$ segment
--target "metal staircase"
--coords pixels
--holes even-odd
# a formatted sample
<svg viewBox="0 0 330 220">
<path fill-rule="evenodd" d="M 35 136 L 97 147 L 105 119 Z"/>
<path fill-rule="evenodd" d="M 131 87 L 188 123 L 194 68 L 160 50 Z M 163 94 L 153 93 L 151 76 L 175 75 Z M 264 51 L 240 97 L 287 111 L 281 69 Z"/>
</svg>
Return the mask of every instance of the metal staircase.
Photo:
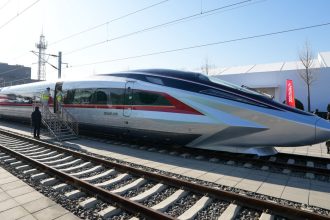
<svg viewBox="0 0 330 220">
<path fill-rule="evenodd" d="M 78 123 L 69 112 L 68 112 L 63 107 L 61 112 L 59 113 L 53 113 L 48 109 L 50 108 L 46 107 L 42 109 L 42 122 L 46 127 L 50 134 L 55 139 L 60 142 L 67 140 L 77 139 L 78 137 Z"/>
</svg>

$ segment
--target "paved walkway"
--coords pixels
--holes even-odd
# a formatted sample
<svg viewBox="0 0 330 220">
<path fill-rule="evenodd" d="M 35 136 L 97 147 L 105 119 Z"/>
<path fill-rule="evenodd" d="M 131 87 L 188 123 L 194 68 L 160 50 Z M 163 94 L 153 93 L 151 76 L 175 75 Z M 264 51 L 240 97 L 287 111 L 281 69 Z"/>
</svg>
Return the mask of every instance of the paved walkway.
<svg viewBox="0 0 330 220">
<path fill-rule="evenodd" d="M 156 152 L 148 152 L 141 150 L 120 146 L 115 146 L 111 144 L 97 142 L 90 140 L 79 139 L 74 141 L 66 142 L 67 146 L 84 149 L 94 153 L 122 160 L 133 163 L 141 164 L 150 167 L 182 175 L 212 182 L 275 197 L 323 208 L 330 210 L 330 183 L 304 178 L 300 178 L 288 175 L 289 174 L 274 173 L 221 164 L 182 158 Z M 326 150 L 325 143 L 316 145 L 294 148 L 278 148 L 282 152 L 295 153 L 321 157 L 330 155 L 323 154 Z M 19 132 L 30 135 L 30 131 L 26 126 L 5 124 L 0 121 L 0 128 Z"/>
<path fill-rule="evenodd" d="M 57 204 L 53 201 L 46 197 L 42 194 L 35 190 L 27 184 L 20 180 L 4 169 L 0 167 L 0 219 L 11 220 L 17 219 L 24 220 L 54 220 L 52 219 L 61 220 L 75 220 L 79 218 L 72 214 L 67 210 Z"/>
</svg>

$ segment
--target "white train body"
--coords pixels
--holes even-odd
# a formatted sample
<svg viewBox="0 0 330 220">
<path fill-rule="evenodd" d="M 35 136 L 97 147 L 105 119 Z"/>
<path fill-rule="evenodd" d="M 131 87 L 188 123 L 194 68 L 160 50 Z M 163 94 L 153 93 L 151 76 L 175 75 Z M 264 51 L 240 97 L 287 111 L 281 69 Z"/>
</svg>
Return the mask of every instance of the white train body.
<svg viewBox="0 0 330 220">
<path fill-rule="evenodd" d="M 4 117 L 11 117 L 29 119 L 32 111 L 32 104 L 40 101 L 40 95 L 47 87 L 51 88 L 53 98 L 56 87 L 61 87 L 64 94 L 64 106 L 78 121 L 82 128 L 112 133 L 116 133 L 134 136 L 147 140 L 182 144 L 188 147 L 264 155 L 275 153 L 273 146 L 298 146 L 318 143 L 330 139 L 330 123 L 312 114 L 283 105 L 255 92 L 236 86 L 196 73 L 167 70 L 138 70 L 97 76 L 83 80 L 51 82 L 41 82 L 2 88 L 0 92 L 0 115 Z"/>
</svg>

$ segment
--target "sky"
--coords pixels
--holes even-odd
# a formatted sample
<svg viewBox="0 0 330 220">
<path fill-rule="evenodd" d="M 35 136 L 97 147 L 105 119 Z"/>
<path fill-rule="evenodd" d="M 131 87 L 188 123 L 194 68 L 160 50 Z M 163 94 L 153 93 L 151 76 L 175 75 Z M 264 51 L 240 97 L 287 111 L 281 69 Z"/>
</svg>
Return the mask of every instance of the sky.
<svg viewBox="0 0 330 220">
<path fill-rule="evenodd" d="M 90 75 L 137 69 L 154 68 L 160 68 L 201 71 L 201 67 L 207 63 L 211 68 L 216 68 L 298 60 L 298 55 L 307 41 L 316 56 L 318 52 L 330 51 L 330 0 L 186 0 L 0 0 L 0 62 L 12 65 L 24 65 L 32 68 L 32 78 L 37 78 L 37 67 L 38 57 L 30 51 L 37 51 L 35 44 L 39 41 L 39 37 L 43 33 L 47 42 L 46 54 L 57 54 L 60 50 L 63 55 L 62 75 L 63 78 L 82 78 Z M 48 80 L 57 79 L 57 70 L 50 65 L 46 64 L 46 74 Z M 57 57 L 46 56 L 47 61 L 57 67 Z"/>
</svg>

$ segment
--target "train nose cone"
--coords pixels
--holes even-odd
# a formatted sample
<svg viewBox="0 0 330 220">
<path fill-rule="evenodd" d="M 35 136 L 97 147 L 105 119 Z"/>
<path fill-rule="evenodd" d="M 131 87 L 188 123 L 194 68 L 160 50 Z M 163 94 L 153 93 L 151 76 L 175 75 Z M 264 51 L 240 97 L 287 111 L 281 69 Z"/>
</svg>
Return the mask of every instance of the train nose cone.
<svg viewBox="0 0 330 220">
<path fill-rule="evenodd" d="M 330 122 L 326 120 L 322 119 L 320 119 L 316 122 L 315 127 L 315 138 L 316 142 L 321 142 L 325 141 L 330 140 Z"/>
</svg>

